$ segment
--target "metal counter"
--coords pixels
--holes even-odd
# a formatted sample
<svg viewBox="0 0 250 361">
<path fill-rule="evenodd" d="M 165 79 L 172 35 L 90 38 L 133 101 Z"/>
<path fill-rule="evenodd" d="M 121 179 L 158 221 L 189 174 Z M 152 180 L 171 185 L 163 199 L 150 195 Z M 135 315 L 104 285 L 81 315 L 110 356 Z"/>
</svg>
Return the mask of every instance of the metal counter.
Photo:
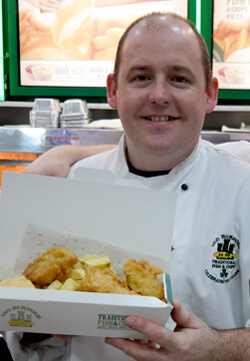
<svg viewBox="0 0 250 361">
<path fill-rule="evenodd" d="M 53 147 L 64 144 L 73 145 L 84 145 L 107 144 L 117 144 L 123 132 L 122 130 L 86 129 L 48 129 L 24 127 L 0 127 L 0 152 L 31 153 L 43 153 Z M 216 144 L 232 141 L 245 140 L 250 141 L 250 132 L 228 132 L 204 131 L 200 134 L 202 138 Z"/>
<path fill-rule="evenodd" d="M 17 127 L 2 127 L 0 130 L 0 152 L 11 152 L 34 153 L 43 153 L 55 146 L 66 144 L 71 145 L 83 145 L 106 144 L 117 144 L 124 131 L 112 130 L 105 130 L 97 129 L 99 130 L 81 129 L 45 129 L 41 128 Z"/>
</svg>

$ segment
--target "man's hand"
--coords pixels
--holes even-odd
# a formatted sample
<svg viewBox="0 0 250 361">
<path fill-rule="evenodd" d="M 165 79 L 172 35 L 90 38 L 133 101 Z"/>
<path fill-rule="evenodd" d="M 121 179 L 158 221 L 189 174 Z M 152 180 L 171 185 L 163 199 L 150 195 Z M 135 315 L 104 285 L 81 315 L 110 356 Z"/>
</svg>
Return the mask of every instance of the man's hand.
<svg viewBox="0 0 250 361">
<path fill-rule="evenodd" d="M 130 316 L 125 320 L 128 326 L 146 336 L 149 341 L 112 338 L 106 338 L 106 343 L 112 345 L 138 361 L 204 361 L 220 361 L 225 360 L 229 361 L 242 360 L 249 360 L 250 352 L 250 348 L 243 348 L 244 352 L 242 354 L 242 348 L 235 347 L 235 342 L 237 342 L 237 335 L 232 333 L 243 332 L 245 339 L 244 345 L 250 345 L 250 334 L 248 330 L 216 331 L 212 329 L 200 319 L 196 316 L 183 308 L 180 302 L 177 299 L 174 303 L 174 308 L 172 312 L 172 318 L 178 324 L 174 332 L 173 332 L 157 324 L 140 317 L 134 316 Z"/>
</svg>

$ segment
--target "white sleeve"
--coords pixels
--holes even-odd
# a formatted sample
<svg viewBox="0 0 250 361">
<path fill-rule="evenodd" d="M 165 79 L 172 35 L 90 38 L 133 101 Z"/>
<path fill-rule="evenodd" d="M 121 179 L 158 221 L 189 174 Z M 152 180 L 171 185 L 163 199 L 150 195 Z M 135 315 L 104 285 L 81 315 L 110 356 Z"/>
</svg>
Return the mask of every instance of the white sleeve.
<svg viewBox="0 0 250 361">
<path fill-rule="evenodd" d="M 57 337 L 50 337 L 40 342 L 34 343 L 26 343 L 22 342 L 23 333 L 15 332 L 1 332 L 1 333 L 5 339 L 11 354 L 14 361 L 63 361 L 63 356 L 66 352 L 67 341 L 62 340 Z"/>
<path fill-rule="evenodd" d="M 216 145 L 220 148 L 223 149 L 232 154 L 250 163 L 250 142 L 246 141 L 238 141 L 234 142 L 229 142 L 223 143 Z"/>
</svg>

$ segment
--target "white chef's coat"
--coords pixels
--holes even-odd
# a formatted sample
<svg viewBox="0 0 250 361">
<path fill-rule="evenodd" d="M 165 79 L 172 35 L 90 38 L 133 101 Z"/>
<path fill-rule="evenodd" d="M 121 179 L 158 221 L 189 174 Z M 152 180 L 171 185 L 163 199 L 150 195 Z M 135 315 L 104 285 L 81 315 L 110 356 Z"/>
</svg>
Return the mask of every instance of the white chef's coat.
<svg viewBox="0 0 250 361">
<path fill-rule="evenodd" d="M 221 149 L 223 149 L 236 156 L 250 163 L 250 144 L 248 141 L 240 140 L 242 141 L 230 142 L 223 143 L 216 145 Z"/>
<path fill-rule="evenodd" d="M 219 147 L 205 141 L 200 140 L 197 146 L 190 156 L 174 168 L 166 175 L 149 178 L 140 177 L 129 172 L 124 153 L 124 137 L 117 148 L 80 161 L 72 166 L 69 175 L 69 179 L 73 177 L 75 170 L 79 167 L 105 169 L 114 172 L 115 184 L 128 185 L 135 187 L 159 189 L 167 192 L 174 191 L 178 194 L 172 246 L 172 265 L 171 276 L 174 299 L 178 298 L 185 308 L 197 315 L 212 327 L 220 329 L 240 328 L 250 326 L 250 299 L 249 295 L 250 263 L 250 164 L 230 154 Z M 92 361 L 131 360 L 125 355 L 108 345 L 101 338 L 79 337 L 72 340 L 72 349 L 78 344 L 79 359 L 75 354 L 74 361 L 81 360 Z M 242 142 L 240 146 L 244 154 L 249 156 L 250 152 L 248 143 Z"/>
</svg>

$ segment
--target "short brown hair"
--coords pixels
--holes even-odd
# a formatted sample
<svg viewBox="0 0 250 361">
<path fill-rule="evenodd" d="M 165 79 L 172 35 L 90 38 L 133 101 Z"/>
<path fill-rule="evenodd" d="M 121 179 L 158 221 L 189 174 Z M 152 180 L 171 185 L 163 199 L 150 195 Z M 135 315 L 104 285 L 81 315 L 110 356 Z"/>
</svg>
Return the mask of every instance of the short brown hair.
<svg viewBox="0 0 250 361">
<path fill-rule="evenodd" d="M 161 17 L 171 17 L 172 19 L 176 19 L 184 22 L 191 28 L 197 39 L 201 51 L 201 55 L 202 65 L 204 70 L 205 82 L 206 90 L 207 90 L 211 80 L 212 75 L 210 62 L 208 50 L 204 39 L 198 32 L 193 23 L 187 19 L 177 14 L 173 13 L 155 12 L 146 15 L 141 17 L 132 22 L 123 34 L 119 42 L 117 49 L 115 62 L 114 69 L 114 80 L 117 85 L 118 74 L 122 56 L 122 50 L 125 42 L 131 30 L 139 23 L 143 21 L 148 25 L 157 25 L 157 20 Z"/>
</svg>

